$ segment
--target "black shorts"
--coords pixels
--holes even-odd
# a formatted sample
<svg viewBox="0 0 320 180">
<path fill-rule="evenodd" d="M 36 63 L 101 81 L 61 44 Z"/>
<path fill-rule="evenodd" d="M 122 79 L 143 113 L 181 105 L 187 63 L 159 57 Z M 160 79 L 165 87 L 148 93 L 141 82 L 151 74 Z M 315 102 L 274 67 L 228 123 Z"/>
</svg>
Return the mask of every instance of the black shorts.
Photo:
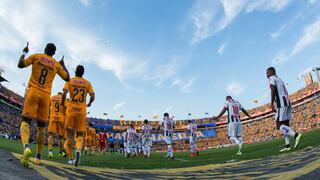
<svg viewBox="0 0 320 180">
<path fill-rule="evenodd" d="M 110 144 L 109 147 L 110 148 L 114 148 L 114 144 Z"/>
<path fill-rule="evenodd" d="M 279 131 L 281 125 L 285 125 L 289 127 L 290 126 L 290 122 L 289 124 L 290 120 L 280 121 L 277 120 L 276 122 L 276 126 Z"/>
</svg>

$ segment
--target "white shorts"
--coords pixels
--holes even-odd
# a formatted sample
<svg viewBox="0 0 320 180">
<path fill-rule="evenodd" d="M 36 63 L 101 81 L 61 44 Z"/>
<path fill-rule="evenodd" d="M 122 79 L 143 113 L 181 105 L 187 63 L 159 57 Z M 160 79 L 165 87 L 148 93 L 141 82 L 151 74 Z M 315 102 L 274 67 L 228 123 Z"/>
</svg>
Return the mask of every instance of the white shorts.
<svg viewBox="0 0 320 180">
<path fill-rule="evenodd" d="M 129 147 L 127 146 L 127 142 L 124 142 L 124 148 L 125 148 Z"/>
<path fill-rule="evenodd" d="M 142 145 L 144 147 L 150 146 L 151 148 L 152 144 L 152 139 L 148 138 L 144 139 L 143 138 Z"/>
<path fill-rule="evenodd" d="M 165 137 L 166 144 L 170 145 L 168 144 L 173 144 L 173 137 L 171 136 L 165 136 Z"/>
<path fill-rule="evenodd" d="M 239 122 L 230 122 L 228 125 L 228 136 L 231 137 L 241 137 L 242 135 L 242 130 L 241 123 Z"/>
<path fill-rule="evenodd" d="M 195 145 L 197 140 L 197 137 L 195 136 L 191 136 L 190 135 L 189 140 L 190 145 Z"/>
<path fill-rule="evenodd" d="M 275 119 L 277 121 L 282 121 L 291 120 L 292 116 L 292 110 L 291 106 L 287 106 L 285 107 L 281 107 L 276 110 Z"/>
</svg>

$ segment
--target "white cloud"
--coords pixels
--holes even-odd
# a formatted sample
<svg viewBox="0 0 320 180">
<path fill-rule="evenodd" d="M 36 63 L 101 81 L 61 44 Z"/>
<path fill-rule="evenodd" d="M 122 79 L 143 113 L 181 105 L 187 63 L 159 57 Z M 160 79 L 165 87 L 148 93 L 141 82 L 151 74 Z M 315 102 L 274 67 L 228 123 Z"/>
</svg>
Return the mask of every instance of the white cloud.
<svg viewBox="0 0 320 180">
<path fill-rule="evenodd" d="M 232 95 L 237 95 L 237 96 L 242 94 L 246 89 L 247 87 L 244 83 L 238 82 L 232 82 L 228 84 L 225 90 L 226 90 L 226 92 Z"/>
<path fill-rule="evenodd" d="M 171 87 L 178 87 L 180 90 L 180 92 L 185 93 L 190 93 L 192 92 L 192 88 L 195 81 L 198 77 L 199 76 L 195 76 L 189 79 L 185 79 L 183 80 L 179 78 L 175 79 L 171 84 Z"/>
<path fill-rule="evenodd" d="M 221 0 L 217 1 L 207 0 L 198 0 L 193 3 L 188 16 L 188 21 L 191 25 L 192 32 L 192 36 L 191 43 L 196 43 L 212 36 L 216 33 L 223 30 L 232 23 L 241 12 L 248 13 L 255 11 L 268 11 L 277 12 L 285 8 L 290 2 L 290 0 L 259 0 L 255 1 L 245 0 L 236 0 L 238 1 L 230 0 Z"/>
<path fill-rule="evenodd" d="M 122 102 L 115 104 L 113 107 L 113 111 L 115 111 L 124 106 L 125 104 L 126 106 L 126 102 Z"/>
<path fill-rule="evenodd" d="M 223 54 L 227 45 L 227 44 L 225 41 L 224 43 L 220 45 L 217 51 L 219 54 Z"/>
<path fill-rule="evenodd" d="M 82 5 L 86 7 L 90 5 L 91 4 L 91 0 L 79 0 Z"/>
<path fill-rule="evenodd" d="M 279 53 L 275 55 L 275 56 L 272 60 L 272 64 L 275 65 L 277 65 L 285 63 L 288 59 L 289 57 L 283 52 L 279 52 Z"/>
</svg>

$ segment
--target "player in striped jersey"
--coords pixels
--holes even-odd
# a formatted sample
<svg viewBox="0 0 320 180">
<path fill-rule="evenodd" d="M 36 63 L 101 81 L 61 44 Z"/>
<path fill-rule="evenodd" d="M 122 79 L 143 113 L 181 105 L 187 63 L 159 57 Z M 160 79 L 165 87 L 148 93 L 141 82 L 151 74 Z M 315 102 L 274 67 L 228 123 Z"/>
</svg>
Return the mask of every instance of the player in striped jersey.
<svg viewBox="0 0 320 180">
<path fill-rule="evenodd" d="M 174 159 L 173 148 L 173 140 L 174 126 L 174 122 L 172 118 L 170 118 L 168 113 L 164 113 L 164 118 L 161 120 L 160 125 L 158 129 L 160 129 L 161 125 L 163 127 L 164 135 L 167 146 L 167 154 L 166 158 Z"/>
<path fill-rule="evenodd" d="M 190 136 L 189 139 L 190 147 L 192 155 L 190 156 L 194 157 L 196 153 L 197 157 L 199 154 L 199 153 L 196 142 L 197 140 L 196 132 L 197 130 L 197 126 L 194 122 L 194 121 L 189 120 L 188 123 L 187 130 L 188 128 L 187 136 L 191 135 Z"/>
<path fill-rule="evenodd" d="M 297 133 L 299 132 L 295 132 L 289 127 L 290 125 L 290 121 L 292 118 L 292 107 L 287 90 L 285 86 L 285 83 L 276 75 L 276 71 L 274 67 L 269 67 L 266 72 L 268 80 L 269 78 L 269 83 L 271 91 L 271 107 L 272 111 L 276 113 L 275 116 L 276 125 L 277 129 L 281 131 L 283 134 L 285 138 L 285 147 L 279 151 L 282 152 L 289 151 L 291 150 L 290 143 L 290 137 L 294 137 L 295 139 L 295 143 L 294 147 L 295 149 L 298 145 L 300 141 L 302 134 Z M 276 109 L 275 107 L 276 104 Z"/>
<path fill-rule="evenodd" d="M 152 136 L 151 131 L 152 133 L 153 128 L 152 126 L 148 124 L 148 120 L 146 118 L 144 121 L 144 125 L 142 127 L 142 147 L 144 154 L 145 159 L 147 157 L 149 158 L 151 153 L 152 141 Z"/>
<path fill-rule="evenodd" d="M 247 116 L 251 119 L 251 117 L 248 113 L 241 105 L 238 101 L 234 100 L 231 96 L 227 96 L 225 105 L 220 113 L 217 117 L 213 117 L 213 119 L 218 121 L 218 120 L 227 110 L 228 116 L 227 114 L 228 120 L 228 136 L 230 140 L 234 143 L 238 145 L 239 149 L 237 153 L 237 155 L 242 155 L 242 151 L 241 153 L 242 147 L 244 142 L 242 136 L 242 130 L 240 116 L 240 110 Z"/>
<path fill-rule="evenodd" d="M 127 157 L 131 157 L 129 156 L 134 154 L 134 140 L 136 135 L 136 131 L 133 124 L 131 125 L 130 126 L 127 131 Z"/>
</svg>

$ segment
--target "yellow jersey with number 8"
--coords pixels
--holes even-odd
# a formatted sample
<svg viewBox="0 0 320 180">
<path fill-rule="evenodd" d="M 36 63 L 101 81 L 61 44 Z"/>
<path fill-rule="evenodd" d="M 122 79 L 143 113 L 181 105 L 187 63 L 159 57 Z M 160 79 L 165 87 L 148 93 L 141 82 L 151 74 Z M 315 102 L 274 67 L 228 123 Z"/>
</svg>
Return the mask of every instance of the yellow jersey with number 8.
<svg viewBox="0 0 320 180">
<path fill-rule="evenodd" d="M 57 61 L 52 57 L 45 54 L 33 54 L 24 60 L 24 64 L 26 67 L 32 65 L 32 71 L 29 82 L 29 86 L 33 87 L 40 90 L 47 92 L 51 94 L 52 83 L 54 79 L 56 74 L 58 74 L 62 79 L 66 79 L 68 75 L 66 71 L 65 72 L 63 68 L 58 61 Z"/>
</svg>

